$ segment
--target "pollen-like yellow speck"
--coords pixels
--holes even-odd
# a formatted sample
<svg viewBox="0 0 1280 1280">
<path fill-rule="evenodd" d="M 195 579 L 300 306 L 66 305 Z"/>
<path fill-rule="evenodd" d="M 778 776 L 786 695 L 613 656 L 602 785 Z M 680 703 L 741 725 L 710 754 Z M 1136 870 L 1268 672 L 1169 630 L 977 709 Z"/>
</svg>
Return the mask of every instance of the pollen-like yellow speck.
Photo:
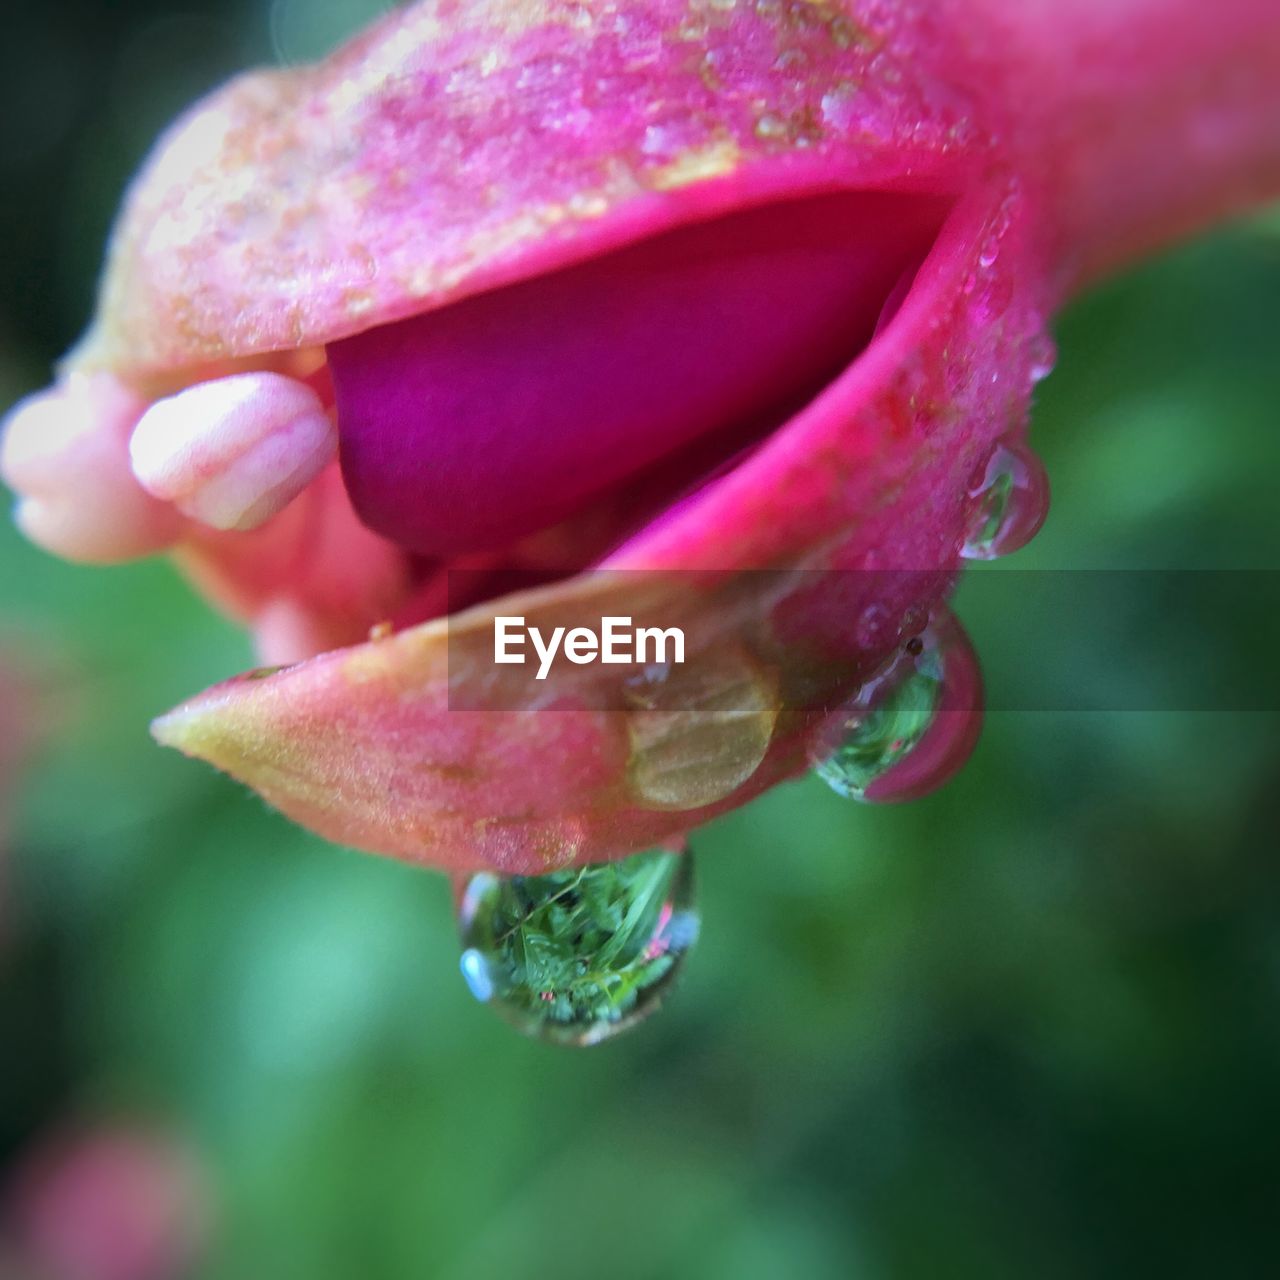
<svg viewBox="0 0 1280 1280">
<path fill-rule="evenodd" d="M 653 172 L 650 183 L 658 190 L 674 190 L 697 182 L 731 173 L 739 163 L 740 153 L 736 143 L 727 138 L 686 152 Z"/>
</svg>

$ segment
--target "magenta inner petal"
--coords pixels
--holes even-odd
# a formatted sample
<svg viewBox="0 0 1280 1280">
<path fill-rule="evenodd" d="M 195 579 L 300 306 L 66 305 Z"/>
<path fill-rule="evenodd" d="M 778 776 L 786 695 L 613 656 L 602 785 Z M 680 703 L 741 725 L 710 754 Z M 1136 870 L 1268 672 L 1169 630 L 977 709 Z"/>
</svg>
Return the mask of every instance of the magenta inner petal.
<svg viewBox="0 0 1280 1280">
<path fill-rule="evenodd" d="M 773 203 L 666 232 L 588 261 L 329 344 L 328 355 L 336 392 L 343 473 L 356 510 L 369 527 L 417 553 L 442 557 L 495 548 L 554 523 L 705 436 L 725 458 L 796 410 L 852 361 L 871 337 L 888 295 L 933 242 L 948 206 L 942 198 L 884 193 L 841 193 Z"/>
</svg>

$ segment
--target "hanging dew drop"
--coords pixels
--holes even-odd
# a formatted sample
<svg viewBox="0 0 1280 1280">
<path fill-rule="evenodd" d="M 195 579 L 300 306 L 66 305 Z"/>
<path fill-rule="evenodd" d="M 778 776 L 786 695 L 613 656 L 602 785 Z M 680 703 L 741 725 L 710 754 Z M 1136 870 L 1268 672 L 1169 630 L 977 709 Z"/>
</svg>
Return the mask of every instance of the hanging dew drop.
<svg viewBox="0 0 1280 1280">
<path fill-rule="evenodd" d="M 934 654 L 941 665 L 941 687 L 931 723 L 912 749 L 868 786 L 863 799 L 875 803 L 894 803 L 915 799 L 940 787 L 962 767 L 972 754 L 982 730 L 984 707 L 982 676 L 976 653 L 964 629 L 945 606 L 937 606 L 928 631 L 922 636 L 925 654 Z"/>
<path fill-rule="evenodd" d="M 1033 386 L 1043 381 L 1054 371 L 1057 360 L 1057 348 L 1052 338 L 1047 334 L 1042 334 L 1032 341 L 1031 353 L 1030 378 Z"/>
<path fill-rule="evenodd" d="M 463 890 L 459 911 L 463 948 L 460 966 L 471 992 L 523 1033 L 557 1043 L 584 1046 L 600 1042 L 637 1023 L 656 1009 L 699 933 L 691 855 L 657 848 L 616 862 L 573 868 L 541 876 L 502 877 L 488 872 L 473 875 Z"/>
<path fill-rule="evenodd" d="M 627 727 L 629 741 L 628 780 L 633 798 L 645 808 L 685 811 L 709 805 L 726 797 L 751 778 L 769 750 L 778 711 L 775 677 L 738 648 L 726 647 L 716 653 L 701 655 L 684 666 L 657 664 L 628 679 L 621 692 L 628 708 Z"/>
<path fill-rule="evenodd" d="M 1021 441 L 999 443 L 986 462 L 975 474 L 969 489 L 968 531 L 961 549 L 962 557 L 973 560 L 992 560 L 1020 549 L 1039 531 L 1047 514 L 1049 498 L 1048 480 L 1039 458 Z"/>
<path fill-rule="evenodd" d="M 868 787 L 911 752 L 923 738 L 934 718 L 941 691 L 942 673 L 936 652 L 929 650 L 914 654 L 904 651 L 905 657 L 886 674 L 863 685 L 858 694 L 828 722 L 816 741 L 811 754 L 814 771 L 839 795 L 858 800 L 866 800 Z"/>
<path fill-rule="evenodd" d="M 926 632 L 908 641 L 894 664 L 881 675 L 863 685 L 859 692 L 820 725 L 809 746 L 809 760 L 816 774 L 841 796 L 869 803 L 886 803 L 912 799 L 934 790 L 952 776 L 969 757 L 980 733 L 982 718 L 982 690 L 980 670 L 968 638 L 947 609 L 939 605 Z"/>
</svg>

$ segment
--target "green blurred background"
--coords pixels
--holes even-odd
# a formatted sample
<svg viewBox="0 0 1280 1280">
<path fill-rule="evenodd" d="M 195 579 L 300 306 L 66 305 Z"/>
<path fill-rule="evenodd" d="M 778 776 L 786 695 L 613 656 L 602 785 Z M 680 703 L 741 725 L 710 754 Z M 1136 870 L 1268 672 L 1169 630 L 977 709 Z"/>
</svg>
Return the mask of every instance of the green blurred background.
<svg viewBox="0 0 1280 1280">
<path fill-rule="evenodd" d="M 148 1271 L 232 1280 L 506 1276 L 951 1277 L 1275 1274 L 1280 1203 L 1280 797 L 1280 737 L 1274 712 L 996 712 L 967 771 L 935 797 L 898 809 L 851 807 L 812 781 L 782 788 L 697 835 L 704 937 L 665 1013 L 617 1043 L 581 1053 L 524 1041 L 471 999 L 459 975 L 449 892 L 443 879 L 320 843 L 232 784 L 149 743 L 148 718 L 252 660 L 244 637 L 209 612 L 162 562 L 95 571 L 62 565 L 26 545 L 0 525 L 0 662 L 9 667 L 7 746 L 26 748 L 0 900 L 0 1166 L 20 1171 L 47 1136 L 92 1123 L 160 1123 L 200 1162 L 206 1225 L 194 1264 Z M 1060 370 L 1040 389 L 1033 435 L 1056 489 L 1048 527 L 1012 568 L 1279 568 L 1280 224 L 1273 215 L 1215 234 L 1098 291 L 1062 319 Z M 312 57 L 377 10 L 368 0 L 199 3 L 73 1 L 10 10 L 0 60 L 0 406 L 39 384 L 86 317 L 101 246 L 122 185 L 156 132 L 184 103 L 246 63 Z M 995 681 L 1032 686 L 1055 619 L 1002 616 L 1007 594 L 962 591 L 958 606 Z M 1080 644 L 1067 677 L 1095 689 L 1162 627 L 1160 591 L 1139 579 L 1125 619 L 1132 647 Z M 1223 665 L 1276 659 L 1228 610 L 1203 620 Z"/>
</svg>

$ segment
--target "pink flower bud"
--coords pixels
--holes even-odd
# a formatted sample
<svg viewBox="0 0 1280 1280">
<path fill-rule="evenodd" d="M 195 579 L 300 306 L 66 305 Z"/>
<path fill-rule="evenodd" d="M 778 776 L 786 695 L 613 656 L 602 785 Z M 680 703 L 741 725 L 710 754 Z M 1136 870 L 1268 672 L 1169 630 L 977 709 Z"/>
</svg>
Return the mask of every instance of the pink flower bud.
<svg viewBox="0 0 1280 1280">
<path fill-rule="evenodd" d="M 217 686 L 156 722 L 157 738 L 234 773 L 294 818 L 336 841 L 461 870 L 488 864 L 513 871 L 614 856 L 671 837 L 802 769 L 815 713 L 873 677 L 912 615 L 925 619 L 950 589 L 963 558 L 1011 550 L 1038 528 L 1048 488 L 1024 441 L 1032 388 L 1049 369 L 1051 315 L 1083 280 L 1280 188 L 1280 10 L 1269 0 L 1071 0 L 716 4 L 649 0 L 575 6 L 462 0 L 399 9 L 317 67 L 244 76 L 213 95 L 169 131 L 135 183 L 112 241 L 97 317 L 63 376 L 110 371 L 102 407 L 76 409 L 107 485 L 61 451 L 45 466 L 38 431 L 15 419 L 6 456 L 26 528 L 49 545 L 127 553 L 174 536 L 161 516 L 187 515 L 178 558 L 210 596 L 252 622 L 274 654 L 313 660 Z M 473 646 L 530 572 L 541 586 L 515 603 L 549 627 L 585 608 L 679 615 L 705 663 L 700 673 L 593 707 L 574 678 L 555 677 L 504 707 L 457 712 L 452 704 L 507 687 Z M 119 406 L 121 380 L 158 404 Z M 69 495 L 104 494 L 91 521 Z M 123 439 L 140 416 L 129 472 Z"/>
</svg>

